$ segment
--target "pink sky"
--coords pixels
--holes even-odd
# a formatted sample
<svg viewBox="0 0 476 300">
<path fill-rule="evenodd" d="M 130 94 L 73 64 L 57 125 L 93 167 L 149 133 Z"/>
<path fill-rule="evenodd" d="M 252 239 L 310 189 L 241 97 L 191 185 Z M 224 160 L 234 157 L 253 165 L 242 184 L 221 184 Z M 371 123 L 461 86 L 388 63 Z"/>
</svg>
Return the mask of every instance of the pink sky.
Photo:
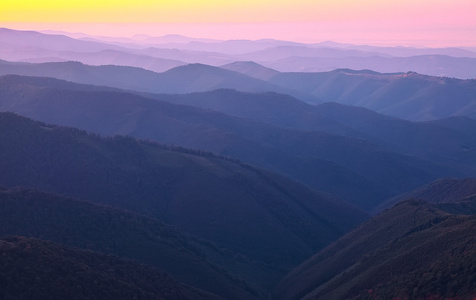
<svg viewBox="0 0 476 300">
<path fill-rule="evenodd" d="M 398 1 L 356 0 L 293 0 L 246 0 L 225 2 L 216 0 L 173 0 L 156 1 L 148 0 L 138 1 L 120 0 L 111 1 L 72 0 L 65 2 L 54 0 L 35 1 L 31 0 L 2 0 L 0 15 L 0 26 L 17 29 L 30 30 L 59 30 L 97 35 L 120 36 L 131 36 L 135 34 L 146 34 L 156 36 L 168 34 L 179 34 L 202 38 L 229 39 L 254 39 L 269 38 L 291 40 L 305 42 L 318 42 L 328 40 L 340 42 L 362 44 L 418 46 L 461 46 L 476 47 L 476 0 L 402 0 Z"/>
</svg>

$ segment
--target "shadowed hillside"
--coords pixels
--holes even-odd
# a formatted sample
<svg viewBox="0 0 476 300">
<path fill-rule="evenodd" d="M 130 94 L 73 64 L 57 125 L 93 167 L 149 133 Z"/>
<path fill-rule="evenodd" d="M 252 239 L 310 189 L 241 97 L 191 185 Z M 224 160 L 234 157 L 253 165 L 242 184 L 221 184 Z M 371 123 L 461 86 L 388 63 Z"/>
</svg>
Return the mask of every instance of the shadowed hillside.
<svg viewBox="0 0 476 300">
<path fill-rule="evenodd" d="M 121 210 L 77 200 L 35 190 L 22 188 L 13 188 L 0 192 L 0 236 L 19 235 L 47 240 L 62 244 L 119 256 L 134 260 L 160 269 L 170 274 L 177 280 L 221 296 L 228 299 L 236 299 L 255 298 L 259 290 L 260 294 L 282 275 L 282 271 L 268 266 L 263 266 L 238 256 L 230 251 L 221 251 L 208 241 L 201 241 L 191 236 L 184 235 L 176 230 L 153 219 Z"/>
<path fill-rule="evenodd" d="M 226 67 L 232 70 L 200 64 L 191 64 L 177 67 L 161 73 L 157 73 L 134 67 L 112 66 L 90 66 L 75 62 L 63 62 L 32 64 L 0 61 L 0 75 L 13 74 L 31 76 L 45 76 L 82 83 L 99 85 L 151 93 L 172 93 L 179 94 L 208 91 L 225 88 L 246 92 L 275 92 L 290 95 L 304 102 L 315 104 L 326 102 L 332 102 L 368 108 L 377 112 L 412 121 L 426 121 L 456 116 L 474 116 L 476 112 L 476 79 L 465 80 L 443 77 L 428 76 L 412 72 L 404 73 L 381 73 L 365 70 L 357 71 L 346 69 L 340 69 L 328 72 L 304 73 L 278 73 L 272 75 L 261 67 L 233 65 Z"/>
<path fill-rule="evenodd" d="M 370 71 L 354 71 L 345 69 L 319 73 L 280 73 L 268 80 L 273 84 L 309 94 L 326 102 L 335 102 L 349 105 L 366 107 L 377 112 L 408 120 L 419 121 L 425 121 L 460 115 L 473 115 L 475 111 L 476 80 L 464 80 L 441 77 L 427 76 L 411 72 L 398 74 L 383 74 Z"/>
<path fill-rule="evenodd" d="M 0 119 L 0 153 L 3 171 L 0 175 L 0 183 L 6 186 L 27 186 L 126 209 L 154 217 L 200 237 L 214 241 L 218 246 L 227 248 L 253 259 L 285 268 L 289 268 L 338 237 L 363 219 L 365 215 L 356 209 L 343 204 L 340 200 L 327 194 L 317 192 L 280 176 L 228 159 L 217 157 L 211 154 L 180 148 L 167 147 L 148 142 L 139 142 L 131 138 L 119 137 L 105 139 L 76 129 L 51 126 L 3 112 Z"/>
<path fill-rule="evenodd" d="M 299 130 L 269 125 L 254 120 L 232 117 L 222 113 L 159 101 L 120 91 L 95 91 L 93 87 L 78 86 L 73 88 L 60 81 L 57 86 L 52 79 L 6 76 L 1 79 L 0 108 L 5 111 L 11 111 L 46 122 L 76 127 L 105 135 L 126 134 L 159 142 L 204 150 L 236 158 L 255 165 L 285 174 L 314 188 L 335 194 L 361 208 L 370 209 L 385 199 L 417 187 L 442 177 L 472 176 L 472 164 L 440 163 L 416 156 L 396 153 L 391 148 L 385 149 L 371 141 L 322 132 Z M 274 96 L 268 94 L 264 99 L 273 100 Z M 294 101 L 285 97 L 290 104 Z"/>
<path fill-rule="evenodd" d="M 49 242 L 22 237 L 5 237 L 0 239 L 0 298 L 6 299 L 115 299 L 222 299 L 217 296 L 179 283 L 166 274 L 150 267 L 108 255 L 61 246 Z"/>
<path fill-rule="evenodd" d="M 399 298 L 426 299 L 436 297 L 436 299 L 457 298 L 470 299 L 476 295 L 476 277 L 474 271 L 476 267 L 476 239 L 474 235 L 475 216 L 462 216 L 449 214 L 439 210 L 424 202 L 414 200 L 401 203 L 377 216 L 343 237 L 305 262 L 286 276 L 276 290 L 275 295 L 277 299 L 380 299 Z"/>
<path fill-rule="evenodd" d="M 441 179 L 419 188 L 389 199 L 385 201 L 375 209 L 375 212 L 379 212 L 387 208 L 391 207 L 397 203 L 410 199 L 418 199 L 426 201 L 430 203 L 447 203 L 458 202 L 470 196 L 476 195 L 476 179 L 472 178 L 466 178 L 464 179 Z"/>
<path fill-rule="evenodd" d="M 229 90 L 217 90 L 212 92 L 181 95 L 149 95 L 156 99 L 173 103 L 190 105 L 218 111 L 238 117 L 252 119 L 277 126 L 309 131 L 318 131 L 371 141 L 373 143 L 390 151 L 419 157 L 455 167 L 468 171 L 476 166 L 472 157 L 476 148 L 476 121 L 465 117 L 456 117 L 429 122 L 411 122 L 383 115 L 361 107 L 350 106 L 334 103 L 326 103 L 314 106 L 302 102 L 289 96 L 273 93 L 246 93 Z"/>
<path fill-rule="evenodd" d="M 320 102 L 315 97 L 296 91 L 280 87 L 268 82 L 233 71 L 207 65 L 195 63 L 176 67 L 161 73 L 158 73 L 135 67 L 110 65 L 92 66 L 70 61 L 64 62 L 41 63 L 37 64 L 8 62 L 0 60 L 0 75 L 14 74 L 18 75 L 50 77 L 85 84 L 98 85 L 150 93 L 184 93 L 208 91 L 221 88 L 229 88 L 249 92 L 260 92 L 273 91 L 283 93 L 288 93 L 307 101 Z"/>
</svg>

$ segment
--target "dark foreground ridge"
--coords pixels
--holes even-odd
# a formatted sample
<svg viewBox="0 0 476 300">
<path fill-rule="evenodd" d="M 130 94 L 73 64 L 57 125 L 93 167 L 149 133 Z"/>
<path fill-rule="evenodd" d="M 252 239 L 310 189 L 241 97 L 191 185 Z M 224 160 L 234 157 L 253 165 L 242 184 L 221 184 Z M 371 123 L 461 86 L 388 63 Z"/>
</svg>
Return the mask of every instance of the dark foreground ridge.
<svg viewBox="0 0 476 300">
<path fill-rule="evenodd" d="M 412 299 L 445 299 L 449 298 L 472 299 L 476 294 L 476 238 L 474 234 L 476 219 L 474 215 L 457 215 L 444 212 L 425 202 L 417 200 L 410 200 L 399 204 L 377 216 L 346 235 L 301 265 L 285 277 L 276 290 L 275 295 L 277 299 L 373 299 L 407 298 Z"/>
<path fill-rule="evenodd" d="M 364 213 L 343 203 L 336 197 L 315 191 L 303 185 L 269 172 L 228 159 L 217 157 L 211 154 L 182 148 L 169 147 L 125 137 L 104 138 L 71 128 L 52 126 L 7 113 L 0 113 L 0 153 L 3 171 L 0 175 L 0 183 L 6 187 L 27 186 L 84 200 L 133 211 L 175 226 L 180 230 L 211 241 L 219 248 L 225 248 L 261 265 L 269 265 L 262 274 L 258 284 L 269 288 L 275 283 L 279 276 L 334 240 L 367 217 Z M 246 274 L 238 278 L 247 278 Z"/>
<path fill-rule="evenodd" d="M 154 219 L 123 210 L 26 188 L 12 188 L 0 192 L 0 236 L 19 235 L 46 240 L 65 245 L 115 255 L 155 267 L 166 272 L 176 279 L 187 284 L 219 295 L 228 299 L 253 299 L 261 290 L 255 291 L 245 282 L 252 283 L 256 289 L 260 288 L 271 274 L 275 274 L 275 270 L 249 261 L 242 261 L 234 257 L 237 254 L 218 250 L 210 241 L 203 241 L 183 233 Z M 255 280 L 255 276 L 264 281 Z"/>
<path fill-rule="evenodd" d="M 0 295 L 2 299 L 99 299 L 128 299 L 221 299 L 214 295 L 179 283 L 166 274 L 161 272 L 156 269 L 112 256 L 57 245 L 49 242 L 18 236 L 0 238 Z"/>
</svg>

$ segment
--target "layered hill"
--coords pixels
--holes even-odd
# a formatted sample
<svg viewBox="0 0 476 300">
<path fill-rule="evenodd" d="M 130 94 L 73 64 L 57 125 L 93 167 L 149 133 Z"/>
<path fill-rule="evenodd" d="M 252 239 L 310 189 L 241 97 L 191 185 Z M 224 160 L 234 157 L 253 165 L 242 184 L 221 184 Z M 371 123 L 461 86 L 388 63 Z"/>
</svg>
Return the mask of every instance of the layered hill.
<svg viewBox="0 0 476 300">
<path fill-rule="evenodd" d="M 265 67 L 252 61 L 241 61 L 239 62 L 235 62 L 221 66 L 221 68 L 237 72 L 259 79 L 264 80 L 268 80 L 274 76 L 281 73 L 273 69 Z"/>
<path fill-rule="evenodd" d="M 347 69 L 341 69 L 328 72 L 304 73 L 280 73 L 252 63 L 238 63 L 227 65 L 221 68 L 200 64 L 193 64 L 176 67 L 162 73 L 158 73 L 138 68 L 119 66 L 90 66 L 75 62 L 62 62 L 31 64 L 0 61 L 0 75 L 13 74 L 31 76 L 46 76 L 81 83 L 99 85 L 152 93 L 173 93 L 178 94 L 209 91 L 224 88 L 247 92 L 274 92 L 291 95 L 302 101 L 314 104 L 325 102 L 332 102 L 368 108 L 377 112 L 408 120 L 425 121 L 455 116 L 475 116 L 476 110 L 475 98 L 476 86 L 474 79 L 463 80 L 459 79 L 421 75 L 413 72 L 403 73 L 379 73 L 372 71 L 355 71 Z"/>
<path fill-rule="evenodd" d="M 419 188 L 389 199 L 385 201 L 374 210 L 378 212 L 391 207 L 397 203 L 410 199 L 418 199 L 426 201 L 430 203 L 450 203 L 459 202 L 466 198 L 476 195 L 476 179 L 472 178 L 459 179 L 450 178 L 446 179 L 441 179 Z"/>
<path fill-rule="evenodd" d="M 0 236 L 19 235 L 52 241 L 56 243 L 118 256 L 140 262 L 167 272 L 176 279 L 187 284 L 213 293 L 228 299 L 251 299 L 264 292 L 280 276 L 282 271 L 260 265 L 253 262 L 237 259 L 236 253 L 221 251 L 208 241 L 201 241 L 191 236 L 187 236 L 156 220 L 126 211 L 30 189 L 22 188 L 13 188 L 0 191 Z"/>
<path fill-rule="evenodd" d="M 374 192 L 381 193 L 369 181 L 335 163 L 317 158 L 298 157 L 281 151 L 278 145 L 272 145 L 266 140 L 283 135 L 289 139 L 295 139 L 297 135 L 291 131 L 285 131 L 256 122 L 234 118 L 226 115 L 179 105 L 174 105 L 120 92 L 112 92 L 107 90 L 91 93 L 98 89 L 90 86 L 76 85 L 51 79 L 8 76 L 3 78 L 1 92 L 2 110 L 16 112 L 39 120 L 68 126 L 72 126 L 107 135 L 126 134 L 141 138 L 158 141 L 164 143 L 196 148 L 238 158 L 252 164 L 278 171 L 308 184 L 316 188 L 322 188 L 328 192 L 336 192 L 345 198 L 361 195 L 363 200 L 375 197 Z"/>
<path fill-rule="evenodd" d="M 386 55 L 379 54 L 375 55 L 368 55 L 372 52 L 367 52 L 359 56 L 337 56 L 336 49 L 328 49 L 335 56 L 316 56 L 312 57 L 298 56 L 291 56 L 272 61 L 266 60 L 258 60 L 256 61 L 268 67 L 279 70 L 283 72 L 325 72 L 343 68 L 359 70 L 364 69 L 369 69 L 384 73 L 403 72 L 412 71 L 432 76 L 441 76 L 465 79 L 475 79 L 475 73 L 471 70 L 476 64 L 476 59 L 473 52 L 469 52 L 468 57 L 455 57 L 447 55 L 430 54 L 424 55 L 416 55 L 408 57 L 390 57 Z M 253 56 L 246 56 L 241 59 L 253 59 Z"/>
<path fill-rule="evenodd" d="M 220 247 L 224 247 L 245 255 L 252 259 L 284 268 L 290 267 L 332 241 L 365 218 L 365 214 L 345 204 L 335 197 L 315 191 L 301 184 L 271 173 L 228 159 L 187 149 L 162 146 L 149 142 L 139 142 L 131 138 L 119 137 L 105 139 L 76 129 L 51 126 L 4 112 L 0 120 L 0 152 L 2 172 L 0 176 L 0 183 L 8 187 L 22 185 L 71 196 L 76 198 L 123 208 L 159 219 L 180 229 L 214 242 Z"/>
<path fill-rule="evenodd" d="M 44 62 L 71 60 L 96 65 L 98 57 L 103 60 L 101 64 L 113 63 L 123 65 L 148 68 L 152 70 L 164 69 L 167 65 L 174 65 L 177 61 L 189 63 L 200 63 L 218 66 L 238 61 L 253 61 L 283 72 L 316 72 L 329 71 L 340 68 L 361 69 L 370 69 L 381 72 L 402 72 L 413 71 L 424 74 L 462 78 L 475 78 L 476 52 L 458 48 L 432 48 L 384 47 L 344 44 L 328 41 L 315 44 L 308 44 L 268 39 L 252 40 L 230 40 L 226 41 L 199 39 L 175 35 L 170 35 L 159 37 L 143 36 L 139 35 L 131 38 L 124 38 L 100 36 L 91 36 L 79 33 L 56 32 L 48 31 L 42 32 L 22 31 L 0 28 L 0 59 L 15 61 Z M 102 51 L 113 51 L 109 57 Z"/>
<path fill-rule="evenodd" d="M 475 110 L 476 80 L 463 80 L 450 78 L 426 76 L 412 72 L 393 74 L 384 74 L 371 71 L 355 71 L 343 69 L 329 72 L 313 73 L 281 73 L 270 78 L 269 82 L 284 87 L 312 95 L 326 102 L 335 102 L 349 105 L 366 107 L 377 112 L 408 120 L 421 121 L 431 120 L 460 115 L 473 115 Z"/>
<path fill-rule="evenodd" d="M 182 95 L 156 95 L 154 98 L 173 103 L 185 104 L 218 111 L 234 116 L 256 120 L 277 126 L 302 130 L 323 132 L 368 141 L 388 151 L 417 157 L 464 171 L 469 176 L 474 176 L 474 157 L 476 146 L 476 120 L 464 117 L 456 117 L 429 122 L 411 122 L 379 114 L 367 109 L 334 103 L 326 103 L 315 106 L 308 105 L 289 96 L 272 93 L 245 93 L 229 90 L 218 90 L 213 92 Z"/>
<path fill-rule="evenodd" d="M 449 214 L 436 208 L 425 202 L 413 200 L 401 203 L 379 215 L 343 237 L 301 265 L 286 276 L 276 290 L 275 295 L 277 299 L 344 299 L 407 298 L 416 299 L 473 298 L 476 293 L 476 279 L 474 271 L 476 260 L 476 240 L 473 233 L 476 220 L 474 216 Z"/>
<path fill-rule="evenodd" d="M 66 61 L 78 61 L 85 64 L 95 66 L 114 65 L 135 67 L 160 73 L 179 66 L 188 64 L 187 63 L 174 59 L 159 58 L 143 54 L 130 53 L 129 51 L 121 51 L 109 49 L 96 52 L 88 52 L 66 51 L 53 54 L 59 58 L 57 62 Z M 24 61 L 27 62 L 55 62 L 51 60 L 45 59 L 37 61 L 30 59 Z"/>
<path fill-rule="evenodd" d="M 34 31 L 21 31 L 4 28 L 0 28 L 0 37 L 2 48 L 11 50 L 20 49 L 26 49 L 36 47 L 42 49 L 61 51 L 70 51 L 72 50 L 89 52 L 98 51 L 109 49 L 117 49 L 120 47 L 99 42 L 79 40 L 62 35 L 52 34 L 44 34 Z"/>
<path fill-rule="evenodd" d="M 97 91 L 97 87 L 77 85 L 71 88 L 71 84 L 51 79 L 11 76 L 2 77 L 0 92 L 1 96 L 0 110 L 15 112 L 42 121 L 75 127 L 106 135 L 126 134 L 145 139 L 204 150 L 236 158 L 255 165 L 277 171 L 318 189 L 335 194 L 364 209 L 370 209 L 384 199 L 397 195 L 442 177 L 472 176 L 472 164 L 443 163 L 416 156 L 396 152 L 390 147 L 383 147 L 372 141 L 362 139 L 362 135 L 352 137 L 319 131 L 301 130 L 266 124 L 258 121 L 236 117 L 213 111 L 159 101 L 162 97 L 153 99 L 124 92 L 111 90 Z M 271 109 L 270 118 L 277 119 L 279 110 L 285 115 L 289 103 L 296 103 L 296 112 L 302 111 L 300 103 L 288 97 L 262 97 L 258 94 L 256 103 L 263 108 L 268 103 L 284 100 L 283 108 Z M 311 113 L 307 120 L 321 122 L 325 128 L 326 119 Z M 355 132 L 347 126 L 331 121 L 331 125 Z M 162 96 L 172 102 L 176 97 Z M 292 118 L 300 119 L 297 112 Z"/>
<path fill-rule="evenodd" d="M 255 120 L 281 127 L 323 132 L 367 140 L 386 149 L 404 154 L 420 156 L 429 159 L 454 164 L 457 160 L 463 168 L 474 163 L 470 158 L 476 147 L 476 120 L 464 117 L 456 117 L 429 122 L 411 122 L 376 113 L 364 108 L 333 103 L 326 103 L 314 106 L 302 102 L 289 96 L 275 93 L 246 93 L 230 90 L 217 90 L 212 92 L 181 95 L 150 95 L 157 99 L 173 103 L 184 104 L 222 112 L 233 116 Z"/>
<path fill-rule="evenodd" d="M 166 274 L 150 267 L 112 256 L 58 245 L 50 242 L 18 236 L 0 238 L 0 296 L 5 299 L 127 299 L 223 299 L 212 294 L 187 286 L 176 281 Z"/>
<path fill-rule="evenodd" d="M 19 75 L 49 77 L 85 84 L 98 85 L 144 92 L 157 93 L 184 93 L 208 91 L 221 88 L 227 88 L 250 92 L 261 92 L 272 91 L 291 94 L 307 101 L 319 102 L 319 100 L 306 94 L 277 86 L 271 83 L 233 71 L 202 64 L 189 64 L 176 67 L 161 73 L 154 72 L 136 67 L 109 65 L 93 66 L 71 61 L 65 62 L 35 63 L 20 63 L 0 61 L 0 75 L 13 74 Z"/>
</svg>

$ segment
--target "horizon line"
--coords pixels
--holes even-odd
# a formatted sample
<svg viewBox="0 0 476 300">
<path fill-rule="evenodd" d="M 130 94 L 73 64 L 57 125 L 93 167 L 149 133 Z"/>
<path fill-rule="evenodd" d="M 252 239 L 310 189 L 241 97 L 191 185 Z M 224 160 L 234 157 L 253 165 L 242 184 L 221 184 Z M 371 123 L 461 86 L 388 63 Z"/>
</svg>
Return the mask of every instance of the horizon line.
<svg viewBox="0 0 476 300">
<path fill-rule="evenodd" d="M 360 36 L 349 36 L 340 32 L 333 35 L 332 33 L 324 34 L 317 33 L 312 36 L 308 36 L 293 34 L 295 28 L 308 28 L 315 25 L 306 23 L 227 23 L 227 31 L 222 30 L 216 23 L 188 23 L 184 24 L 170 23 L 113 23 L 26 23 L 22 22 L 10 23 L 0 23 L 0 27 L 13 30 L 24 31 L 34 31 L 46 34 L 60 34 L 75 38 L 79 35 L 94 37 L 135 39 L 133 37 L 141 35 L 151 37 L 180 36 L 200 40 L 226 41 L 241 40 L 257 41 L 264 40 L 273 40 L 306 44 L 316 44 L 329 42 L 346 45 L 363 46 L 392 47 L 431 48 L 460 48 L 476 50 L 476 41 L 472 43 L 465 39 L 462 43 L 461 38 L 453 37 L 451 41 L 432 36 L 417 38 L 400 34 L 384 38 L 372 33 Z M 275 28 L 280 26 L 286 29 L 284 33 L 276 34 Z M 261 31 L 246 30 L 254 27 L 258 25 Z M 269 28 L 273 29 L 272 35 Z"/>
</svg>

